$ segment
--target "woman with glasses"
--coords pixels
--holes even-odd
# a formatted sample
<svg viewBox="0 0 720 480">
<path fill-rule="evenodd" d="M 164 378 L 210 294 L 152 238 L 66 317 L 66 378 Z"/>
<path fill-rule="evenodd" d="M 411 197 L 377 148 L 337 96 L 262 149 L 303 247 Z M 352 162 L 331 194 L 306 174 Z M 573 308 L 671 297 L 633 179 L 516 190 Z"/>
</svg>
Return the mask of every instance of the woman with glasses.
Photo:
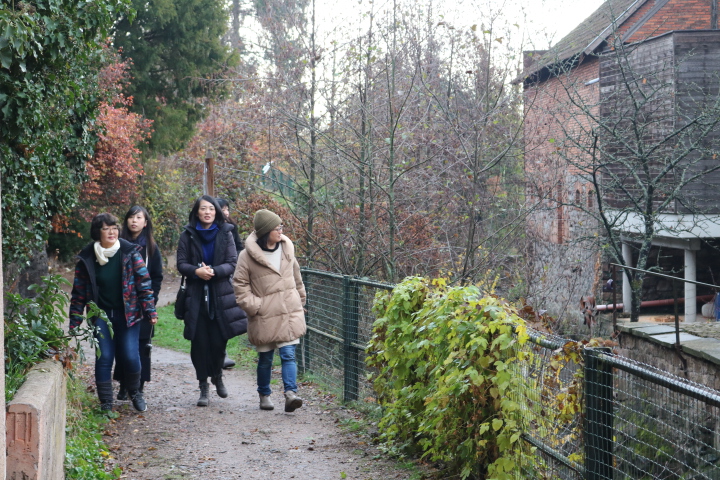
<svg viewBox="0 0 720 480">
<path fill-rule="evenodd" d="M 279 351 L 285 399 L 285 412 L 292 412 L 302 406 L 303 401 L 297 394 L 295 351 L 300 339 L 306 332 L 304 309 L 306 294 L 298 263 L 294 254 L 294 246 L 288 237 L 282 234 L 283 228 L 280 217 L 269 210 L 263 209 L 256 212 L 254 219 L 254 231 L 246 240 L 244 250 L 240 253 L 232 282 L 238 303 L 249 315 L 248 338 L 258 351 L 257 382 L 261 410 L 273 410 L 270 384 L 273 359 L 275 349 Z"/>
<path fill-rule="evenodd" d="M 209 389 L 208 377 L 215 386 L 218 396 L 225 398 L 229 395 L 223 380 L 222 370 L 227 341 L 247 331 L 247 315 L 237 306 L 230 279 L 236 268 L 237 254 L 231 231 L 232 226 L 226 222 L 220 207 L 214 197 L 204 195 L 197 199 L 189 215 L 189 221 L 180 236 L 177 252 L 177 269 L 186 279 L 185 313 L 183 319 L 185 323 L 184 338 L 191 341 L 191 357 L 201 393 L 196 405 L 200 407 L 209 405 L 208 393 Z"/>
<path fill-rule="evenodd" d="M 124 372 L 124 382 L 135 409 L 144 412 L 147 407 L 140 387 L 141 369 L 139 346 L 140 322 L 146 315 L 152 325 L 158 322 L 150 277 L 139 247 L 119 237 L 117 218 L 108 213 L 102 213 L 92 218 L 90 234 L 94 242 L 85 247 L 79 254 L 71 296 L 70 311 L 70 333 L 82 323 L 84 311 L 91 300 L 106 313 L 107 319 L 97 318 L 90 319 L 96 328 L 95 335 L 100 353 L 95 362 L 95 377 L 98 397 L 103 411 L 110 411 L 113 407 L 113 392 L 111 374 L 113 362 L 116 358 Z M 111 332 L 108 323 L 112 326 Z"/>
</svg>

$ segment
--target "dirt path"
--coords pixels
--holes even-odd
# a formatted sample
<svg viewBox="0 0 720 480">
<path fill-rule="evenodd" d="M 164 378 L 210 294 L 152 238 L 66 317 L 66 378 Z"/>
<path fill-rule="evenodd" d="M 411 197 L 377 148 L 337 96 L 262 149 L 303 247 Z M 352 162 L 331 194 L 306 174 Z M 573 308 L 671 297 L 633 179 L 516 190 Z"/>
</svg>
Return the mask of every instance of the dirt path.
<svg viewBox="0 0 720 480">
<path fill-rule="evenodd" d="M 221 480 L 254 480 L 277 479 L 322 480 L 342 479 L 373 480 L 421 478 L 381 455 L 371 443 L 368 435 L 342 430 L 340 418 L 353 418 L 354 413 L 326 398 L 311 386 L 302 384 L 299 392 L 305 400 L 304 406 L 292 413 L 283 413 L 284 398 L 275 384 L 272 398 L 276 406 L 274 411 L 259 411 L 254 373 L 237 368 L 224 371 L 229 397 L 221 400 L 211 385 L 209 408 L 195 406 L 199 392 L 189 355 L 155 346 L 153 350 L 153 380 L 144 387 L 149 410 L 137 413 L 129 402 L 115 402 L 119 416 L 106 431 L 105 439 L 111 449 L 114 462 L 124 470 L 121 478 L 131 480 L 163 480 L 186 479 Z M 170 275 L 164 282 L 159 305 L 174 301 L 178 281 Z M 92 360 L 83 369 L 87 378 L 92 379 Z M 279 371 L 273 371 L 273 378 L 279 378 Z"/>
<path fill-rule="evenodd" d="M 153 351 L 154 381 L 146 385 L 147 411 L 141 414 L 134 411 L 129 402 L 122 402 L 119 408 L 120 416 L 108 431 L 107 440 L 119 465 L 124 469 L 124 478 L 136 480 L 209 479 L 213 480 L 287 478 L 328 480 L 333 479 L 407 479 L 411 474 L 378 457 L 367 436 L 343 432 L 336 421 L 338 406 L 326 401 L 310 388 L 300 388 L 306 401 L 304 406 L 293 413 L 283 413 L 281 393 L 272 394 L 277 408 L 273 411 L 259 411 L 254 381 L 249 373 L 241 370 L 226 370 L 226 381 L 230 394 L 228 398 L 221 400 L 211 388 L 210 406 L 205 408 L 195 406 L 199 391 L 188 355 L 158 348 Z"/>
</svg>

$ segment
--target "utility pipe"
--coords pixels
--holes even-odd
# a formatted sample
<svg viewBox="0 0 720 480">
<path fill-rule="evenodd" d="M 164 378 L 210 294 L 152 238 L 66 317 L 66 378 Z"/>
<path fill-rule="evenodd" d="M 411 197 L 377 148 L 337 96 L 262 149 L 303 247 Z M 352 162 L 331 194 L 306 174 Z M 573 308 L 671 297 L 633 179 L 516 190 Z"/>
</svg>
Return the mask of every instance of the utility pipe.
<svg viewBox="0 0 720 480">
<path fill-rule="evenodd" d="M 665 299 L 663 300 L 656 300 L 646 301 L 642 301 L 640 307 L 650 307 L 670 305 L 674 303 L 675 299 Z M 596 310 L 601 311 L 617 309 L 623 309 L 623 305 L 622 302 L 617 304 L 597 305 L 595 308 Z M 715 295 L 704 295 L 702 296 L 697 296 L 696 299 L 698 301 L 709 301 L 713 299 Z M 680 303 L 684 303 L 686 298 L 680 297 L 676 300 Z"/>
</svg>

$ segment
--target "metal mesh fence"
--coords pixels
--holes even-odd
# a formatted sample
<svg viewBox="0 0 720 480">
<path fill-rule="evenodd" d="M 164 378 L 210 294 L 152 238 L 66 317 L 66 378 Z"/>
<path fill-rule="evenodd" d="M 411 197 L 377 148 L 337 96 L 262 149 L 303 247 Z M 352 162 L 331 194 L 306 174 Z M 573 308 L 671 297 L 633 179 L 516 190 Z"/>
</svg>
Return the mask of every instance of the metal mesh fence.
<svg viewBox="0 0 720 480">
<path fill-rule="evenodd" d="M 720 480 L 720 392 L 635 361 L 614 355 L 607 348 L 582 348 L 566 339 L 530 331 L 530 341 L 516 347 L 516 355 L 523 354 L 523 361 L 512 364 L 514 376 L 521 384 L 512 397 L 522 411 L 524 433 L 519 447 L 527 455 L 519 455 L 515 477 L 524 479 L 599 480 L 691 479 Z M 345 401 L 363 399 L 373 395 L 367 376 L 365 353 L 375 318 L 371 310 L 375 293 L 393 288 L 389 285 L 303 268 L 303 276 L 308 295 L 308 334 L 302 339 L 299 366 L 328 385 Z"/>
<path fill-rule="evenodd" d="M 513 399 L 519 404 L 526 420 L 523 449 L 535 448 L 534 453 L 521 466 L 517 478 L 634 480 L 641 479 L 705 479 L 720 480 L 720 392 L 641 363 L 611 354 L 608 349 L 581 349 L 582 368 L 563 352 L 564 339 L 532 333 L 530 342 L 518 348 L 527 354 L 526 361 L 514 365 L 515 373 L 524 379 L 524 393 Z M 574 410 L 572 406 L 578 399 L 581 409 Z"/>
<path fill-rule="evenodd" d="M 370 339 L 375 318 L 372 312 L 373 301 L 378 290 L 390 290 L 393 286 L 351 277 L 307 269 L 302 269 L 303 279 L 308 294 L 307 309 L 308 333 L 302 338 L 299 365 L 301 370 L 316 377 L 331 387 L 333 391 L 345 401 L 363 399 L 373 395 L 372 388 L 367 379 L 367 368 L 365 362 L 365 349 Z"/>
</svg>

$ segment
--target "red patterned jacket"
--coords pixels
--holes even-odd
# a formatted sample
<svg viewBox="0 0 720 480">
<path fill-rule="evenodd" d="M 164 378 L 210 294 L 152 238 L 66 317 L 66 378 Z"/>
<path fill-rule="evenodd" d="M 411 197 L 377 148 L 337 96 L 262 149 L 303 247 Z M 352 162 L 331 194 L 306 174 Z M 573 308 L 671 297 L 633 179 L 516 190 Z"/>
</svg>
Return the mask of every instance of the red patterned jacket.
<svg viewBox="0 0 720 480">
<path fill-rule="evenodd" d="M 140 253 L 141 247 L 133 244 L 123 239 L 119 239 L 120 243 L 119 253 L 122 254 L 122 285 L 126 319 L 128 328 L 143 319 L 143 312 L 147 313 L 150 318 L 157 318 L 151 280 L 146 266 Z M 97 264 L 93 246 L 94 242 L 87 246 L 79 253 L 75 273 L 70 305 L 70 329 L 81 325 L 83 312 L 90 301 L 98 302 L 98 290 L 95 273 Z"/>
</svg>

